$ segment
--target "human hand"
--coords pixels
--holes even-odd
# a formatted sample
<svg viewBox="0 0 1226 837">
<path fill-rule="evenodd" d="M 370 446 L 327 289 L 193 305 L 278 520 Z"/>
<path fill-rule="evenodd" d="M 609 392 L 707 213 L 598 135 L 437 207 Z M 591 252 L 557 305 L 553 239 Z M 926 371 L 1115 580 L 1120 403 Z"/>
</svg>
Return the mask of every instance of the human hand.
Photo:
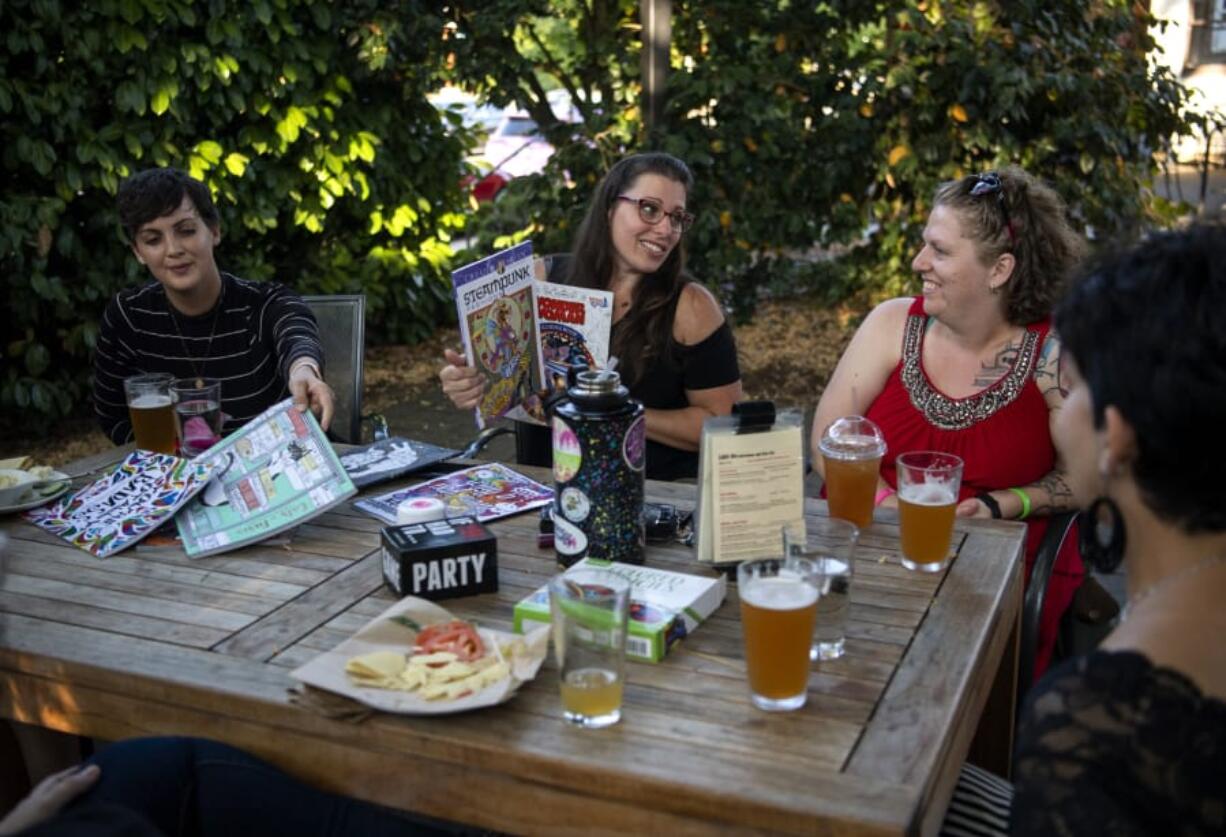
<svg viewBox="0 0 1226 837">
<path fill-rule="evenodd" d="M 485 383 L 478 370 L 468 365 L 467 360 L 460 354 L 450 349 L 445 349 L 444 358 L 447 364 L 440 370 L 439 375 L 443 391 L 457 408 L 465 409 L 478 406 L 484 393 Z"/>
<path fill-rule="evenodd" d="M 101 770 L 96 764 L 83 767 L 76 766 L 46 777 L 0 821 L 0 835 L 11 835 L 44 822 L 57 814 L 69 802 L 89 789 L 97 781 Z"/>
<path fill-rule="evenodd" d="M 981 518 L 992 519 L 992 513 L 985 504 L 977 498 L 971 497 L 958 503 L 955 512 L 957 517 Z"/>
<path fill-rule="evenodd" d="M 298 363 L 291 369 L 288 384 L 288 388 L 296 408 L 303 413 L 309 408 L 317 418 L 322 429 L 326 431 L 329 427 L 335 406 L 335 395 L 330 386 L 320 378 L 314 365 L 310 363 Z"/>
</svg>

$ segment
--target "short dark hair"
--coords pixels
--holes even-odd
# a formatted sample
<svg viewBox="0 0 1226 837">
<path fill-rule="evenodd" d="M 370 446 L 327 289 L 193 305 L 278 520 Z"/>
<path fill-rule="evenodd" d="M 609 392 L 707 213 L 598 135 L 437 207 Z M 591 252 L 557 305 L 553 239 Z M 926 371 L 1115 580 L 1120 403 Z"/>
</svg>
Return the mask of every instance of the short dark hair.
<svg viewBox="0 0 1226 837">
<path fill-rule="evenodd" d="M 626 157 L 613 165 L 597 187 L 585 217 L 578 230 L 570 262 L 569 283 L 581 286 L 607 289 L 613 277 L 615 262 L 609 216 L 618 199 L 643 174 L 656 174 L 679 183 L 685 188 L 687 199 L 693 187 L 693 176 L 688 166 L 675 156 L 661 152 L 645 152 Z M 662 265 L 638 286 L 634 306 L 614 331 L 611 353 L 619 358 L 619 370 L 626 384 L 634 384 L 654 359 L 660 357 L 672 343 L 672 318 L 675 300 L 689 279 L 685 274 L 685 239 L 684 234 Z"/>
<path fill-rule="evenodd" d="M 981 262 L 987 266 L 1007 251 L 1015 257 L 1015 268 L 1004 289 L 1005 317 L 1013 325 L 1026 325 L 1049 317 L 1067 282 L 1079 267 L 1086 250 L 1084 239 L 1074 231 L 1068 222 L 1065 204 L 1056 191 L 1015 165 L 992 173 L 998 177 L 1010 223 L 1006 225 L 997 193 L 971 195 L 972 191 L 980 181 L 980 175 L 972 175 L 942 184 L 936 191 L 934 202 L 957 210 L 964 234 L 974 242 Z"/>
<path fill-rule="evenodd" d="M 1054 320 L 1065 351 L 1071 355 L 1090 391 L 1095 424 L 1101 428 L 1106 407 L 1113 405 L 1134 428 L 1138 450 L 1133 472 L 1144 500 L 1157 516 L 1191 533 L 1226 531 L 1226 482 L 1221 471 L 1226 452 L 1226 226 L 1198 225 L 1184 231 L 1156 233 L 1129 251 L 1107 248 L 1108 256 L 1088 271 L 1059 305 Z"/>
<path fill-rule="evenodd" d="M 129 242 L 134 242 L 136 233 L 142 225 L 173 212 L 181 205 L 184 195 L 190 199 L 204 222 L 215 229 L 219 224 L 219 215 L 207 186 L 179 169 L 166 167 L 144 170 L 127 178 L 120 184 L 116 198 L 117 212 Z"/>
</svg>

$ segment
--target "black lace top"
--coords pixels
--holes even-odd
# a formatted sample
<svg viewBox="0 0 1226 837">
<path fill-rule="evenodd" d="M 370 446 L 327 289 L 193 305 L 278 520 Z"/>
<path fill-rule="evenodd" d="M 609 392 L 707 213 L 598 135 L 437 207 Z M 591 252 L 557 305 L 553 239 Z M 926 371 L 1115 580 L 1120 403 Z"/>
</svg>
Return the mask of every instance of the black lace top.
<svg viewBox="0 0 1226 837">
<path fill-rule="evenodd" d="M 1016 790 L 1010 827 L 1013 834 L 1041 835 L 1226 834 L 1226 702 L 1205 696 L 1187 677 L 1170 669 L 1156 667 L 1138 652 L 1098 652 L 1069 661 L 1053 670 L 1038 684 L 1027 701 L 1019 728 L 1013 779 Z"/>
</svg>

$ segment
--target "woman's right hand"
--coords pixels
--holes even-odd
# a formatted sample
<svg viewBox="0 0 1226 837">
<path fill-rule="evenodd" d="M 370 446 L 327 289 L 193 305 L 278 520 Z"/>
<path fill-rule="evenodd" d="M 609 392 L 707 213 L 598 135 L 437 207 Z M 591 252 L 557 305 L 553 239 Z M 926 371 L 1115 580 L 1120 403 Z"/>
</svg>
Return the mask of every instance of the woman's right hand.
<svg viewBox="0 0 1226 837">
<path fill-rule="evenodd" d="M 476 369 L 468 365 L 464 356 L 450 349 L 445 349 L 445 357 L 446 365 L 440 370 L 439 375 L 443 390 L 456 407 L 464 409 L 477 407 L 484 393 L 484 380 Z"/>
</svg>

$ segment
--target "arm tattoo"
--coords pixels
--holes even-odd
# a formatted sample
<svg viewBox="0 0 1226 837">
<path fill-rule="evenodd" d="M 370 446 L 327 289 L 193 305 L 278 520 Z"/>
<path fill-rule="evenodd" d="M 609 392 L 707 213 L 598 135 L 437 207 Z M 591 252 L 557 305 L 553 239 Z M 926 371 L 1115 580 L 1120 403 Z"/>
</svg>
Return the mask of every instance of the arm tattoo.
<svg viewBox="0 0 1226 837">
<path fill-rule="evenodd" d="M 1068 392 L 1066 383 L 1062 374 L 1063 354 L 1060 350 L 1059 340 L 1050 334 L 1045 340 L 1041 349 L 1034 375 L 1035 381 L 1042 394 L 1046 397 L 1054 390 L 1063 398 L 1067 397 Z"/>
<path fill-rule="evenodd" d="M 981 368 L 975 375 L 973 385 L 977 388 L 981 389 L 989 387 L 1006 374 L 1016 361 L 1021 348 L 1021 343 L 1008 341 L 998 350 L 992 360 L 985 362 L 981 362 Z"/>
<path fill-rule="evenodd" d="M 1037 514 L 1047 514 L 1074 509 L 1073 494 L 1064 477 L 1064 472 L 1060 470 L 1053 470 L 1034 484 L 1036 488 L 1046 492 L 1047 498 L 1045 502 L 1036 503 L 1032 513 Z"/>
</svg>

